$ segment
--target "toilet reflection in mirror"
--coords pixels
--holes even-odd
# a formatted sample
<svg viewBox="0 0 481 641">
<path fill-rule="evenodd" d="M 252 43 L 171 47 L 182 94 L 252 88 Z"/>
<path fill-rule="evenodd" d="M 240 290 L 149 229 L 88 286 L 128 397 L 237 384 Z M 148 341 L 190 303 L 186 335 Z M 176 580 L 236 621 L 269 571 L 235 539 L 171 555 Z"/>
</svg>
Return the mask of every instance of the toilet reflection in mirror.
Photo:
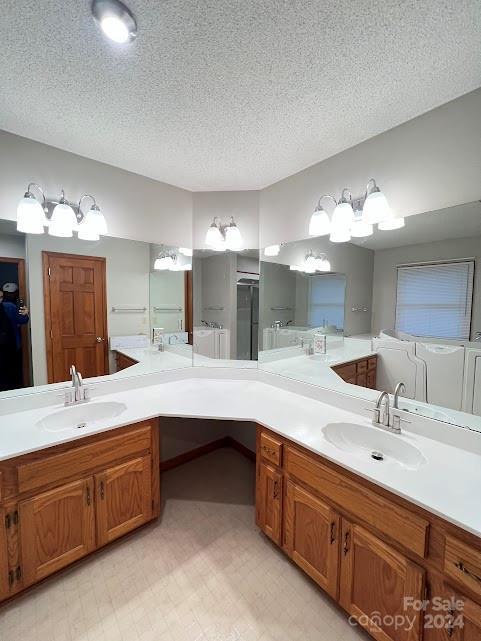
<svg viewBox="0 0 481 641">
<path fill-rule="evenodd" d="M 481 278 L 478 267 L 481 256 L 481 203 L 477 201 L 454 207 L 406 217 L 404 228 L 388 231 L 376 229 L 372 236 L 334 244 L 325 236 L 282 244 L 276 256 L 261 254 L 260 350 L 259 361 L 263 369 L 370 399 L 368 388 L 393 392 L 398 382 L 406 385 L 399 404 L 412 411 L 462 425 L 475 426 L 480 420 L 466 415 L 481 416 Z"/>
<path fill-rule="evenodd" d="M 193 267 L 193 316 L 194 320 L 193 339 L 194 365 L 211 366 L 224 366 L 257 367 L 259 318 L 259 250 L 221 251 L 207 250 L 194 250 Z"/>
<path fill-rule="evenodd" d="M 3 299 L 0 309 L 0 324 L 3 328 L 1 386 L 0 391 L 5 397 L 11 390 L 69 381 L 71 364 L 87 379 L 110 375 L 115 377 L 128 376 L 192 365 L 190 341 L 192 337 L 191 260 L 175 247 L 105 236 L 96 241 L 87 241 L 77 238 L 59 238 L 47 235 L 25 235 L 16 231 L 15 222 L 3 221 L 0 230 L 0 287 Z M 168 255 L 171 265 L 159 260 Z"/>
</svg>

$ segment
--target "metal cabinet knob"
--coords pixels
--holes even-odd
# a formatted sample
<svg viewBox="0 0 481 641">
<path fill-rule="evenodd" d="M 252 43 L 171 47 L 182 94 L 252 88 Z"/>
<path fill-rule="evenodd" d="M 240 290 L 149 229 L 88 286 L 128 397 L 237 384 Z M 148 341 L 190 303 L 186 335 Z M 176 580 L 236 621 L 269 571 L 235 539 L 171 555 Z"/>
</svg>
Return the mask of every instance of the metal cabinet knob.
<svg viewBox="0 0 481 641">
<path fill-rule="evenodd" d="M 96 336 L 96 342 L 99 343 L 103 342 L 104 339 L 102 337 L 98 336 L 97 338 Z"/>
</svg>

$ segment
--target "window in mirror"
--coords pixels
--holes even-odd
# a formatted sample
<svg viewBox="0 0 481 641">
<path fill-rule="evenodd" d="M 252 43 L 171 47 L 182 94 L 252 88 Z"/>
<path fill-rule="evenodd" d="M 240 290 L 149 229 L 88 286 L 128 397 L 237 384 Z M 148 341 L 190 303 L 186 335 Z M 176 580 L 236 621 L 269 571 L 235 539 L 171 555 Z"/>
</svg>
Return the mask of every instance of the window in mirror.
<svg viewBox="0 0 481 641">
<path fill-rule="evenodd" d="M 345 297 L 346 279 L 344 275 L 336 274 L 319 274 L 308 277 L 309 290 L 308 323 L 309 327 L 322 327 L 332 333 L 342 332 L 344 327 L 344 315 Z"/>
<path fill-rule="evenodd" d="M 398 267 L 396 311 L 396 330 L 416 336 L 444 339 L 469 340 L 471 328 L 471 315 L 473 288 L 474 261 L 457 261 L 448 263 L 407 266 Z"/>
</svg>

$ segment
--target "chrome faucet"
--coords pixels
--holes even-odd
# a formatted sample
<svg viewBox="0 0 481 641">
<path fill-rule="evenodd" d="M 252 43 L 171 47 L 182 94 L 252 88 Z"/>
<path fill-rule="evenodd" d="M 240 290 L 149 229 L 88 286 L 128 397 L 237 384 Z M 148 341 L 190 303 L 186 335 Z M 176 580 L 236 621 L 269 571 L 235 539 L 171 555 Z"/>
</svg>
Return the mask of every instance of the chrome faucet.
<svg viewBox="0 0 481 641">
<path fill-rule="evenodd" d="M 393 408 L 398 409 L 399 409 L 399 397 L 400 393 L 406 393 L 406 388 L 404 383 L 403 382 L 399 382 L 395 387 L 394 396 Z"/>
<path fill-rule="evenodd" d="M 385 428 L 389 428 L 390 408 L 390 404 L 389 395 L 386 391 L 382 391 L 377 399 L 374 411 L 373 419 L 372 421 L 373 425 L 378 426 Z M 382 410 L 383 402 L 385 406 L 383 413 Z"/>
<path fill-rule="evenodd" d="M 83 385 L 83 378 L 80 372 L 76 368 L 74 364 L 70 368 L 70 373 L 73 387 L 67 388 L 65 395 L 65 405 L 71 405 L 89 401 L 88 388 Z"/>
</svg>

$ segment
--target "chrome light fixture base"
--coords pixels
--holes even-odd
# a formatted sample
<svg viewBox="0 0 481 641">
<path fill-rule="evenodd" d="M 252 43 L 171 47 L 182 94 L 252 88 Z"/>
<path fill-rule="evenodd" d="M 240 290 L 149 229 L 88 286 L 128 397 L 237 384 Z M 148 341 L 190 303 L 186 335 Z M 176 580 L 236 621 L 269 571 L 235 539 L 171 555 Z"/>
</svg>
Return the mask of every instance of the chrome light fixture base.
<svg viewBox="0 0 481 641">
<path fill-rule="evenodd" d="M 93 0 L 91 10 L 94 18 L 99 25 L 105 35 L 111 40 L 119 44 L 124 44 L 133 41 L 137 35 L 137 25 L 135 17 L 128 7 L 119 0 Z"/>
</svg>

